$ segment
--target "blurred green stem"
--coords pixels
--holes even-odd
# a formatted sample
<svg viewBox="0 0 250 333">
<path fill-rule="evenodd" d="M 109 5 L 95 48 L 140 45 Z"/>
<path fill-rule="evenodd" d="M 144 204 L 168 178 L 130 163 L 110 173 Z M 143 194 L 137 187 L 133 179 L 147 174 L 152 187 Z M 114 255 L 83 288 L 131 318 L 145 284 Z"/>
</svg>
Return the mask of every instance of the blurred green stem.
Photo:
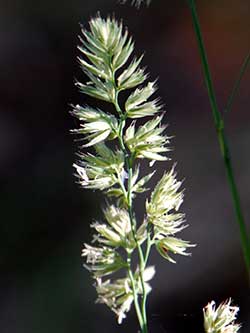
<svg viewBox="0 0 250 333">
<path fill-rule="evenodd" d="M 248 54 L 244 60 L 244 62 L 243 62 L 237 79 L 236 80 L 231 93 L 226 104 L 225 111 L 226 112 L 227 112 L 231 111 L 233 102 L 235 97 L 237 94 L 239 90 L 240 84 L 242 80 L 244 74 L 249 64 L 250 60 L 250 53 L 248 53 Z"/>
<path fill-rule="evenodd" d="M 214 88 L 210 70 L 207 58 L 206 50 L 204 44 L 201 30 L 198 16 L 194 0 L 188 0 L 188 4 L 192 15 L 192 19 L 200 55 L 203 71 L 205 81 L 208 93 L 211 108 L 217 133 L 219 143 L 221 152 L 226 170 L 227 177 L 231 193 L 236 217 L 240 232 L 242 249 L 245 261 L 246 269 L 249 277 L 250 275 L 250 245 L 246 227 L 241 209 L 240 200 L 237 188 L 234 177 L 230 155 L 229 146 L 228 146 L 224 128 L 224 122 L 218 107 Z M 245 70 L 243 67 L 243 74 Z M 247 57 L 247 63 L 249 61 Z M 240 78 L 241 81 L 241 75 Z M 236 87 L 237 90 L 237 84 Z"/>
</svg>

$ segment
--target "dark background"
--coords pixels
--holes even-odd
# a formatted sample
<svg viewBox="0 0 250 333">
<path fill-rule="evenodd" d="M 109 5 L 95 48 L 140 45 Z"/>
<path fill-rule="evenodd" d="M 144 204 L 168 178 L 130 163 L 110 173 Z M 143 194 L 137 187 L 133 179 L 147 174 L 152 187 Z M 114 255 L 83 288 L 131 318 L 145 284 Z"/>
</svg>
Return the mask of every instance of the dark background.
<svg viewBox="0 0 250 333">
<path fill-rule="evenodd" d="M 136 41 L 136 53 L 145 52 L 144 62 L 153 79 L 159 77 L 159 94 L 166 105 L 165 121 L 169 124 L 168 133 L 175 136 L 171 143 L 175 150 L 171 155 L 172 162 L 157 164 L 159 174 L 170 168 L 173 161 L 178 161 L 177 169 L 180 178 L 185 178 L 185 202 L 182 210 L 186 212 L 189 228 L 183 231 L 181 237 L 197 244 L 191 258 L 179 257 L 176 265 L 166 262 L 154 252 L 150 261 L 157 266 L 157 274 L 152 283 L 154 289 L 149 299 L 149 311 L 150 331 L 159 333 L 202 332 L 202 307 L 212 299 L 219 302 L 231 296 L 241 308 L 240 320 L 243 324 L 242 333 L 250 332 L 249 292 L 237 227 L 206 93 L 189 11 L 184 0 L 153 0 L 152 5 L 139 11 L 127 5 L 120 5 L 114 0 L 77 0 L 64 2 L 57 0 L 29 1 L 1 1 L 0 20 L 0 145 L 1 190 L 0 195 L 1 219 L 0 230 L 1 240 L 0 333 L 137 332 L 136 318 L 132 311 L 122 326 L 117 326 L 114 315 L 104 306 L 93 304 L 96 296 L 89 273 L 82 268 L 81 249 L 84 242 L 90 241 L 90 222 L 100 216 L 100 204 L 104 201 L 98 192 L 84 191 L 75 184 L 72 166 L 77 148 L 68 130 L 77 126 L 76 121 L 69 115 L 70 103 L 84 103 L 84 97 L 79 94 L 73 83 L 74 78 L 84 81 L 85 77 L 79 70 L 76 59 L 79 28 L 78 22 L 85 24 L 98 10 L 103 16 L 114 13 L 117 19 L 121 17 Z M 250 47 L 250 0 L 197 1 L 220 108 L 224 106 L 241 64 Z M 249 155 L 250 131 L 250 71 L 248 70 L 242 82 L 240 94 L 235 101 L 232 112 L 225 117 L 236 177 L 240 191 L 244 215 L 249 227 L 250 213 L 250 160 Z"/>
</svg>

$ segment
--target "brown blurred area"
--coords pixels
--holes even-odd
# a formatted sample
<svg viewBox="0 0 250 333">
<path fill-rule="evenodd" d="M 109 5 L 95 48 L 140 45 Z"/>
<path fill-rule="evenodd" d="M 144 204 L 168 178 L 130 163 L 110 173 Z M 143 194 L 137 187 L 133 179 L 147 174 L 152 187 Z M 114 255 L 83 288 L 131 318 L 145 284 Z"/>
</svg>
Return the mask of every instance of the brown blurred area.
<svg viewBox="0 0 250 333">
<path fill-rule="evenodd" d="M 150 331 L 159 333 L 202 332 L 202 307 L 211 300 L 221 301 L 231 296 L 241 309 L 240 320 L 243 325 L 241 332 L 247 333 L 250 329 L 249 291 L 237 226 L 205 88 L 189 10 L 185 1 L 152 0 L 152 5 L 139 11 L 127 5 L 119 5 L 116 0 L 76 0 L 72 2 L 13 0 L 0 2 L 0 123 L 1 219 L 0 227 L 1 243 L 0 262 L 1 266 L 0 331 L 6 333 L 137 332 L 135 313 L 130 314 L 124 325 L 118 326 L 112 313 L 103 306 L 93 304 L 96 296 L 89 273 L 82 267 L 81 251 L 82 243 L 90 241 L 90 223 L 101 216 L 102 194 L 81 190 L 75 182 L 72 166 L 78 146 L 68 131 L 78 125 L 69 114 L 70 104 L 86 103 L 85 97 L 79 94 L 73 83 L 75 78 L 85 81 L 76 61 L 79 26 L 79 22 L 87 26 L 88 19 L 99 11 L 104 16 L 110 14 L 123 21 L 136 41 L 136 53 L 145 52 L 144 62 L 153 79 L 158 78 L 159 92 L 167 111 L 165 118 L 170 136 L 174 135 L 172 161 L 156 165 L 159 176 L 177 160 L 178 177 L 185 180 L 185 202 L 183 206 L 189 227 L 183 231 L 181 237 L 197 244 L 191 258 L 177 258 L 177 265 L 166 262 L 154 252 L 149 263 L 156 265 L 157 273 L 152 283 L 153 291 L 149 298 L 149 313 Z M 220 108 L 223 109 L 241 65 L 250 48 L 250 2 L 246 0 L 196 1 Z M 249 155 L 250 131 L 250 68 L 244 77 L 232 110 L 225 118 L 235 173 L 242 201 L 243 212 L 250 232 L 250 159 Z M 142 206 L 139 201 L 138 210 L 142 215 Z M 96 103 L 88 98 L 87 103 Z"/>
</svg>

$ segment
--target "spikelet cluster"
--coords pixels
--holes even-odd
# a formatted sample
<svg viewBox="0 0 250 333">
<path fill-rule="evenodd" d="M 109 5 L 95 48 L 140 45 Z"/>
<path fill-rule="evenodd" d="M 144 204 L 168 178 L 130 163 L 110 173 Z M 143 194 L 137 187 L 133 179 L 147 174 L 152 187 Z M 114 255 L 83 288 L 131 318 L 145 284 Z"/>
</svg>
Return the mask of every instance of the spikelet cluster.
<svg viewBox="0 0 250 333">
<path fill-rule="evenodd" d="M 141 175 L 140 159 L 144 159 L 152 166 L 155 162 L 168 160 L 169 138 L 165 133 L 165 127 L 162 123 L 163 113 L 162 106 L 158 99 L 151 98 L 157 89 L 155 81 L 145 82 L 149 76 L 141 66 L 142 58 L 133 56 L 134 44 L 123 25 L 114 19 L 97 16 L 89 22 L 89 30 L 82 28 L 79 49 L 80 54 L 79 63 L 88 80 L 86 83 L 76 83 L 82 93 L 96 99 L 110 103 L 115 111 L 109 113 L 102 109 L 87 105 L 73 107 L 72 113 L 80 122 L 80 127 L 71 132 L 82 137 L 84 142 L 78 154 L 78 159 L 74 166 L 78 182 L 83 188 L 103 191 L 109 199 L 103 212 L 104 220 L 92 223 L 93 234 L 92 245 L 85 244 L 81 255 L 86 259 L 86 267 L 93 275 L 98 296 L 97 302 L 106 304 L 117 316 L 119 324 L 124 319 L 135 299 L 144 293 L 149 293 L 151 289 L 149 281 L 155 274 L 154 267 L 146 265 L 146 258 L 143 265 L 131 265 L 132 254 L 147 241 L 148 247 L 154 246 L 163 257 L 171 262 L 175 262 L 169 253 L 187 255 L 186 250 L 193 245 L 174 236 L 184 228 L 184 214 L 178 211 L 183 199 L 183 191 L 179 189 L 182 183 L 177 181 L 174 169 L 164 174 L 146 202 L 146 214 L 143 221 L 136 221 L 136 216 L 132 209 L 132 200 L 139 194 L 148 190 L 146 185 L 155 173 L 155 170 L 145 175 Z M 122 107 L 119 103 L 119 95 L 127 89 L 127 99 Z M 120 278 L 111 278 L 116 271 L 124 276 Z M 86 153 L 86 148 L 91 149 Z"/>
<path fill-rule="evenodd" d="M 237 333 L 242 325 L 235 323 L 239 309 L 237 306 L 233 306 L 230 298 L 229 300 L 220 304 L 216 309 L 216 305 L 214 301 L 210 302 L 203 310 L 204 318 L 204 328 L 206 333 Z"/>
</svg>

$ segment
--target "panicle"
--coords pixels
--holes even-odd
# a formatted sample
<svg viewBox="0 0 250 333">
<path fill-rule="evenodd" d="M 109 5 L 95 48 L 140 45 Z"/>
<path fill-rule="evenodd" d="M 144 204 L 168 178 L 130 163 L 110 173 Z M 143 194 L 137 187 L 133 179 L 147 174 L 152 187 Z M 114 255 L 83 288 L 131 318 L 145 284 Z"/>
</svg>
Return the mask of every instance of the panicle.
<svg viewBox="0 0 250 333">
<path fill-rule="evenodd" d="M 153 266 L 145 267 L 151 244 L 155 245 L 159 253 L 165 258 L 172 262 L 169 252 L 188 256 L 186 249 L 192 246 L 190 243 L 174 237 L 176 233 L 185 228 L 184 222 L 185 218 L 183 214 L 178 211 L 183 199 L 183 191 L 179 191 L 181 184 L 175 177 L 174 168 L 163 176 L 152 193 L 150 200 L 146 202 L 146 209 L 147 215 L 140 225 L 136 223 L 135 215 L 132 211 L 132 201 L 135 196 L 148 190 L 146 186 L 156 171 L 141 176 L 137 159 L 149 159 L 151 167 L 155 161 L 164 161 L 170 159 L 165 155 L 169 150 L 169 138 L 164 132 L 166 126 L 161 124 L 163 116 L 162 106 L 158 98 L 152 98 L 157 89 L 155 82 L 144 83 L 148 76 L 141 64 L 143 56 L 137 57 L 133 56 L 134 44 L 132 39 L 121 23 L 112 18 L 103 19 L 99 15 L 90 21 L 88 30 L 81 28 L 82 34 L 78 48 L 81 54 L 78 60 L 81 68 L 88 78 L 88 83 L 76 83 L 82 93 L 112 104 L 115 110 L 114 115 L 86 105 L 82 107 L 78 105 L 74 106 L 72 113 L 80 122 L 80 128 L 73 130 L 75 134 L 84 136 L 84 143 L 81 148 L 93 147 L 94 152 L 78 153 L 79 160 L 74 165 L 79 182 L 83 188 L 104 191 L 107 196 L 116 200 L 114 205 L 109 201 L 104 211 L 104 222 L 94 222 L 91 226 L 94 230 L 92 245 L 85 244 L 81 255 L 86 257 L 86 267 L 93 275 L 96 280 L 97 302 L 106 304 L 117 315 L 118 323 L 122 322 L 134 301 L 134 297 L 151 291 L 150 281 L 156 272 Z M 132 252 L 137 248 L 143 252 L 140 247 L 147 238 L 147 254 L 145 251 L 145 261 L 134 271 L 131 265 Z M 127 269 L 127 277 L 104 281 L 104 277 L 122 269 Z M 119 93 L 131 88 L 122 108 L 119 103 Z M 153 117 L 137 128 L 138 118 Z M 113 147 L 107 145 L 107 141 L 117 139 Z M 128 127 L 126 122 L 128 118 L 133 119 Z M 139 6 L 143 1 L 132 1 Z M 120 149 L 115 146 L 118 142 Z"/>
</svg>

